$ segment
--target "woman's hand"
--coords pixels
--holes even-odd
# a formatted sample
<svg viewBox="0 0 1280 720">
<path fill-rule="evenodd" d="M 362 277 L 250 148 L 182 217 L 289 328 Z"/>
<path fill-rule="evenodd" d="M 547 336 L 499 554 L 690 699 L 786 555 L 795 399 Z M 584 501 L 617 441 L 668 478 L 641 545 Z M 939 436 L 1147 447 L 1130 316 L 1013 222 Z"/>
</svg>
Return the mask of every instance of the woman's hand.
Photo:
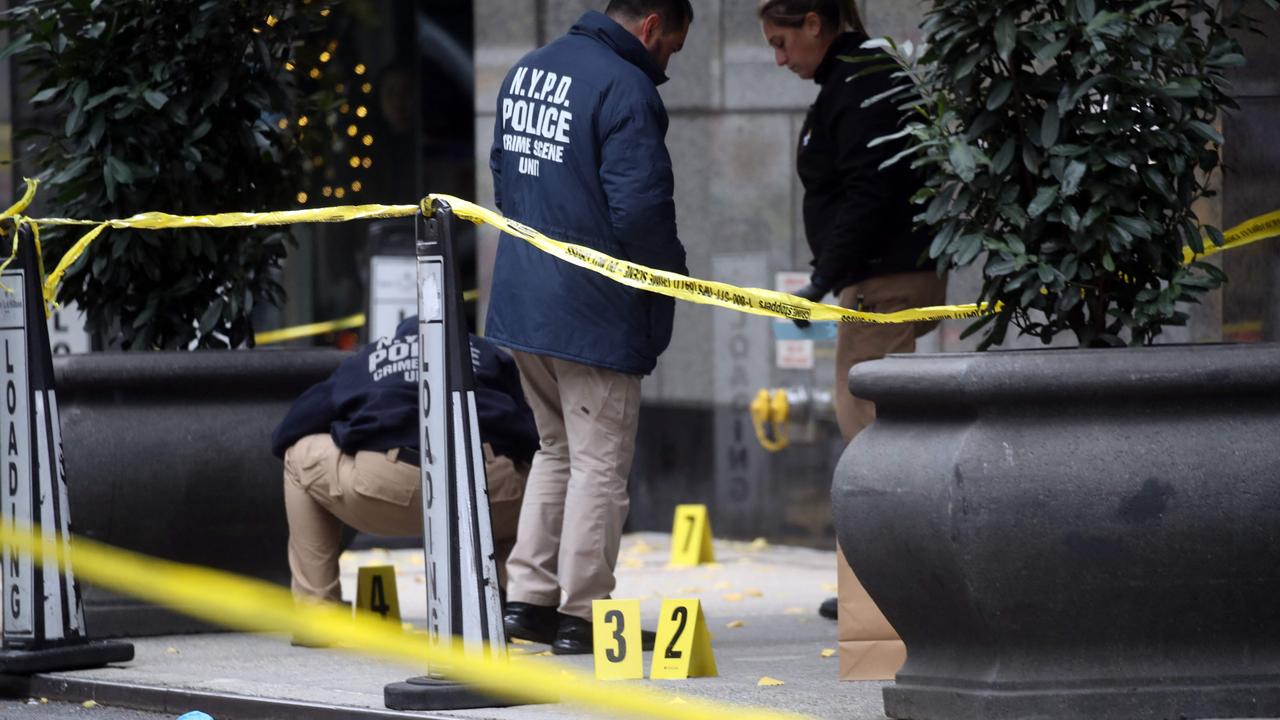
<svg viewBox="0 0 1280 720">
<path fill-rule="evenodd" d="M 829 288 L 823 287 L 811 281 L 810 283 L 792 293 L 794 295 L 813 302 L 820 302 L 823 297 L 828 293 Z M 806 328 L 810 325 L 809 321 L 793 317 L 793 321 L 798 328 L 802 329 Z"/>
</svg>

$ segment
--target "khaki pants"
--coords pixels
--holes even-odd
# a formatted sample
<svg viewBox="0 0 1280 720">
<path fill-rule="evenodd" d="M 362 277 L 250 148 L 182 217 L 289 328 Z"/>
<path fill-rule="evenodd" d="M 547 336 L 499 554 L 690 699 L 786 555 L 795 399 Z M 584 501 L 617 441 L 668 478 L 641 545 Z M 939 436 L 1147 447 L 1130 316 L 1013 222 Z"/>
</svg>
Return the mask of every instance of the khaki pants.
<svg viewBox="0 0 1280 720">
<path fill-rule="evenodd" d="M 841 680 L 886 680 L 892 678 L 905 659 L 905 647 L 894 630 L 869 596 L 837 547 L 839 671 Z M 836 376 L 835 398 L 838 424 L 846 445 L 875 419 L 875 406 L 871 401 L 853 396 L 849 389 L 849 371 L 856 363 L 882 358 L 888 353 L 913 353 L 917 338 L 937 326 L 937 322 L 890 325 L 868 324 L 839 324 L 837 332 Z M 904 309 L 943 304 L 945 300 L 946 280 L 931 272 L 915 272 L 871 278 L 842 290 L 839 299 L 841 306 L 875 312 L 891 312 Z"/>
<path fill-rule="evenodd" d="M 875 403 L 853 396 L 849 389 L 849 370 L 857 363 L 881 358 L 890 353 L 909 353 L 914 351 L 916 340 L 939 324 L 935 321 L 926 323 L 886 324 L 840 323 L 837 330 L 835 405 L 839 428 L 846 444 L 875 419 Z M 946 294 L 946 280 L 929 271 L 898 274 L 871 278 L 843 289 L 838 298 L 842 307 L 873 312 L 891 312 L 905 309 L 944 304 Z"/>
<path fill-rule="evenodd" d="M 623 526 L 629 509 L 628 478 L 634 452 L 640 397 L 640 377 L 545 356 L 514 351 L 527 400 L 534 414 L 541 445 L 533 460 L 520 517 L 517 540 L 507 565 L 510 580 L 508 600 L 557 607 L 562 613 L 591 620 L 591 600 L 607 598 L 615 586 L 614 574 Z"/>
<path fill-rule="evenodd" d="M 284 496 L 289 529 L 288 556 L 295 599 L 339 601 L 341 597 L 338 562 L 343 523 L 363 532 L 396 536 L 422 535 L 423 530 L 420 467 L 397 461 L 398 450 L 343 454 L 328 435 L 319 434 L 304 437 L 287 450 L 284 461 Z M 499 582 L 505 586 L 505 560 L 514 541 L 527 468 L 503 456 L 496 456 L 488 444 L 483 445 Z"/>
</svg>

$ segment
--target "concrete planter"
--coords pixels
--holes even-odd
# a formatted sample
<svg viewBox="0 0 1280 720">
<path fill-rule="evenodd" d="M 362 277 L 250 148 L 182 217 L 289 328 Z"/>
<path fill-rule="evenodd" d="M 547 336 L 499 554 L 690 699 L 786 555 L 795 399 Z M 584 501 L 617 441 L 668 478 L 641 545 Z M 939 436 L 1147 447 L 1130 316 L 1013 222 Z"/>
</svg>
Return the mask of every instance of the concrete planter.
<svg viewBox="0 0 1280 720">
<path fill-rule="evenodd" d="M 1280 345 L 1014 352 L 895 357 L 858 366 L 850 386 L 877 403 L 879 419 L 847 449 L 836 472 L 832 501 L 839 539 L 859 577 L 908 645 L 908 661 L 884 694 L 887 715 L 918 720 L 1029 718 L 1206 718 L 1280 717 Z"/>
<path fill-rule="evenodd" d="M 56 357 L 54 363 L 74 532 L 102 542 L 167 559 L 204 565 L 282 583 L 289 578 L 285 552 L 287 533 L 282 494 L 281 463 L 270 454 L 270 433 L 299 393 L 332 372 L 346 354 L 336 351 L 259 350 L 179 353 L 100 353 Z M 94 637 L 155 635 L 206 629 L 194 621 L 87 585 L 83 591 L 88 629 Z"/>
</svg>

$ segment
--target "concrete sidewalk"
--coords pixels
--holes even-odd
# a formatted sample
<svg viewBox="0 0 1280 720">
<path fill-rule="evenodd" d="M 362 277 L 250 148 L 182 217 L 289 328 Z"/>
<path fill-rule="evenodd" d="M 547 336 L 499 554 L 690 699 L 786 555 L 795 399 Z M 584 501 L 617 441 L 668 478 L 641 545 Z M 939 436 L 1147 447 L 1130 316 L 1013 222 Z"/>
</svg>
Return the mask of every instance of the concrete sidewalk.
<svg viewBox="0 0 1280 720">
<path fill-rule="evenodd" d="M 625 537 L 618 572 L 619 584 L 614 598 L 640 598 L 645 627 L 654 628 L 662 597 L 699 597 L 705 610 L 720 677 L 678 681 L 635 681 L 687 697 L 699 697 L 847 720 L 882 720 L 881 683 L 837 682 L 837 659 L 823 657 L 823 649 L 836 649 L 835 623 L 816 616 L 817 605 L 836 591 L 834 553 L 753 543 L 716 542 L 717 563 L 688 569 L 668 569 L 669 538 L 655 533 Z M 392 713 L 383 707 L 383 686 L 420 674 L 422 670 L 372 661 L 340 651 L 294 648 L 282 635 L 218 634 L 135 639 L 136 660 L 120 666 L 39 676 L 27 690 L 34 695 L 78 701 L 92 698 L 103 704 L 178 713 L 201 709 L 220 720 L 311 718 L 410 717 L 489 718 L 499 720 L 601 717 L 570 706 L 549 705 L 434 713 Z M 395 564 L 403 618 L 420 625 L 425 617 L 425 589 L 421 551 L 367 551 L 349 553 L 343 557 L 344 592 L 354 594 L 356 567 L 372 564 Z M 512 652 L 528 662 L 563 663 L 591 672 L 591 656 L 563 658 L 537 655 L 545 646 L 513 645 Z M 765 676 L 783 681 L 785 685 L 760 688 L 756 683 Z M 644 668 L 647 676 L 650 653 L 645 654 Z"/>
</svg>

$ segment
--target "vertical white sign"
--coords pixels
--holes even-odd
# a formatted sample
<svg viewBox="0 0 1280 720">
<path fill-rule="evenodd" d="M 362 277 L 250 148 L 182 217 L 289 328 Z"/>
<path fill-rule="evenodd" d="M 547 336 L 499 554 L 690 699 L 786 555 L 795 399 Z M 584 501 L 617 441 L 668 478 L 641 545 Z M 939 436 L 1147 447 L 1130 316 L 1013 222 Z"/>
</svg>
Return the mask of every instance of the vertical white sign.
<svg viewBox="0 0 1280 720">
<path fill-rule="evenodd" d="M 482 612 L 487 615 L 486 622 L 488 637 L 484 638 L 486 642 L 485 651 L 497 657 L 506 657 L 506 639 L 502 616 L 497 569 L 494 557 L 495 552 L 483 446 L 480 434 L 475 396 L 475 392 L 467 392 L 466 396 L 469 409 L 470 425 L 469 430 L 473 454 L 472 461 L 473 473 L 472 492 L 475 499 L 476 514 L 475 519 L 478 525 L 479 549 L 481 564 L 483 594 L 481 598 Z"/>
<path fill-rule="evenodd" d="M 427 577 L 427 605 L 429 642 L 433 645 L 452 642 L 453 624 L 450 528 L 452 521 L 450 512 L 446 440 L 446 389 L 444 385 L 444 361 L 443 260 L 437 257 L 418 259 L 417 303 L 419 322 L 419 380 L 421 480 L 425 528 L 424 536 Z"/>
<path fill-rule="evenodd" d="M 59 511 L 57 530 L 60 537 L 69 543 L 71 535 L 69 519 L 70 509 L 60 424 L 60 417 L 55 392 L 49 391 L 48 398 L 51 410 L 54 447 L 56 454 L 55 464 L 57 483 L 56 489 Z M 72 565 L 69 562 L 63 570 L 63 574 L 68 608 L 67 615 L 70 632 L 77 637 L 83 635 L 84 620 L 82 606 Z"/>
<path fill-rule="evenodd" d="M 39 518 L 43 550 L 46 557 L 57 557 L 58 545 L 58 522 L 55 516 L 55 497 L 53 493 L 54 484 L 57 480 L 50 457 L 51 439 L 48 435 L 49 419 L 45 393 L 40 391 L 35 394 L 35 418 L 37 442 L 35 459 L 38 470 L 40 494 L 39 501 Z M 44 597 L 42 604 L 44 613 L 43 640 L 60 640 L 64 638 L 64 629 L 61 586 L 61 574 L 58 564 L 50 562 L 42 565 L 40 570 L 43 578 Z"/>
<path fill-rule="evenodd" d="M 0 382 L 4 389 L 4 420 L 0 436 L 4 444 L 4 485 L 2 514 L 5 521 L 15 528 L 30 528 L 32 515 L 31 460 L 31 416 L 25 324 L 24 291 L 24 274 L 21 269 L 4 272 L 2 281 L 12 292 L 0 291 Z M 32 606 L 35 602 L 32 560 L 29 554 L 14 552 L 6 546 L 3 555 L 3 627 L 5 638 L 34 637 Z"/>
<path fill-rule="evenodd" d="M 75 303 L 69 302 L 54 310 L 48 319 L 50 347 L 53 355 L 60 355 L 86 353 L 90 351 L 90 335 L 85 329 L 86 323 L 84 314 Z"/>
<path fill-rule="evenodd" d="M 379 256 L 370 258 L 370 308 L 367 328 L 369 339 L 393 336 L 399 323 L 416 312 L 417 305 L 416 270 L 417 259 L 413 256 Z"/>
</svg>

